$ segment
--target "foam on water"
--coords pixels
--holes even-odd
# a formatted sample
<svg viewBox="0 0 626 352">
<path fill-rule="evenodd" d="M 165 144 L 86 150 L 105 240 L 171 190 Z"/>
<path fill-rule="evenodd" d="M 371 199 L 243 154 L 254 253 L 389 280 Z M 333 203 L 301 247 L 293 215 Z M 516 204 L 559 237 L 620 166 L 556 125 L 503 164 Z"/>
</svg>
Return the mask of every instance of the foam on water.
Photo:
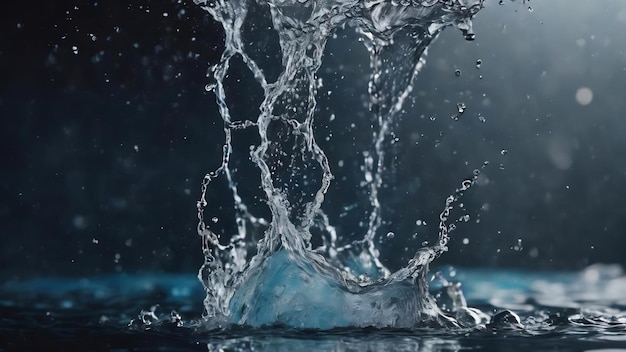
<svg viewBox="0 0 626 352">
<path fill-rule="evenodd" d="M 322 329 L 371 326 L 382 327 L 451 326 L 478 323 L 483 319 L 478 312 L 466 308 L 460 290 L 451 290 L 459 320 L 443 313 L 429 293 L 425 277 L 430 262 L 447 250 L 448 233 L 455 228 L 447 219 L 456 200 L 474 183 L 479 172 L 460 183 L 460 187 L 446 199 L 440 218 L 438 241 L 430 246 L 415 248 L 413 256 L 403 268 L 393 273 L 382 264 L 375 239 L 380 235 L 382 223 L 380 193 L 383 186 L 391 125 L 413 89 L 414 79 L 423 65 L 426 48 L 446 26 L 455 26 L 469 40 L 473 39 L 471 18 L 483 7 L 483 0 L 272 0 L 268 1 L 222 0 L 194 0 L 224 26 L 225 48 L 219 63 L 211 68 L 209 74 L 214 81 L 205 88 L 214 92 L 223 122 L 225 139 L 221 166 L 204 177 L 198 209 L 198 233 L 202 236 L 205 262 L 198 275 L 206 290 L 205 317 L 209 325 L 236 324 L 252 326 L 279 325 Z M 354 30 L 370 54 L 369 107 L 372 119 L 362 122 L 375 126 L 370 149 L 364 151 L 362 188 L 369 198 L 367 228 L 361 239 L 344 239 L 330 223 L 322 203 L 334 176 L 326 155 L 316 141 L 314 131 L 319 83 L 317 72 L 322 64 L 326 42 L 337 30 L 347 28 Z M 233 131 L 256 128 L 261 143 L 251 147 L 250 157 L 259 171 L 259 181 L 272 217 L 268 220 L 254 213 L 239 194 L 235 173 L 231 166 Z M 224 85 L 232 61 L 241 59 L 263 91 L 263 99 L 256 116 L 232 116 L 233 103 Z M 233 195 L 238 232 L 223 242 L 205 220 L 209 184 L 218 177 L 225 177 Z M 270 14 L 272 34 L 279 36 L 281 70 L 275 79 L 243 33 L 262 19 L 258 12 Z M 316 249 L 311 243 L 322 243 Z"/>
</svg>

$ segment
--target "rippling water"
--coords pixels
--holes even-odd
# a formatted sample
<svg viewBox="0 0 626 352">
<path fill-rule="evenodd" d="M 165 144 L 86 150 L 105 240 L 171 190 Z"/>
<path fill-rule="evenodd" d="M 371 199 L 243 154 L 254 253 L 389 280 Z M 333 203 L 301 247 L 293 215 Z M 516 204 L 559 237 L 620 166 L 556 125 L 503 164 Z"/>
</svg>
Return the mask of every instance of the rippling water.
<svg viewBox="0 0 626 352">
<path fill-rule="evenodd" d="M 199 314 L 204 293 L 193 276 L 129 276 L 123 275 L 95 277 L 87 279 L 55 278 L 3 283 L 0 292 L 0 348 L 9 351 L 31 348 L 54 350 L 173 350 L 246 351 L 251 349 L 272 351 L 315 350 L 357 351 L 366 350 L 399 351 L 434 351 L 493 350 L 536 351 L 559 350 L 565 351 L 624 350 L 626 345 L 626 278 L 620 267 L 594 265 L 580 272 L 561 272 L 545 273 L 496 270 L 456 269 L 454 279 L 461 281 L 469 305 L 499 317 L 507 317 L 507 311 L 517 314 L 520 321 L 492 318 L 491 322 L 470 328 L 419 328 L 409 329 L 343 328 L 324 331 L 283 327 L 248 328 L 232 326 L 208 331 Z M 437 297 L 438 288 L 433 285 L 433 294 Z M 144 308 L 140 315 L 138 307 Z"/>
</svg>

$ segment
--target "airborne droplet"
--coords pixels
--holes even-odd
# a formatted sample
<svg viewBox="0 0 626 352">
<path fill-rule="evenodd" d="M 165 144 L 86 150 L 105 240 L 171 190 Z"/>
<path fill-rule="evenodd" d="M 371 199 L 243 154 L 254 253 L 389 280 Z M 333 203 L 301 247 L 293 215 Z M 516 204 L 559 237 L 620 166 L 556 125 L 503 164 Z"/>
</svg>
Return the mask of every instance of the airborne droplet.
<svg viewBox="0 0 626 352">
<path fill-rule="evenodd" d="M 461 102 L 458 102 L 456 106 L 457 106 L 457 110 L 459 114 L 463 114 L 465 112 L 466 108 L 466 107 L 465 103 Z"/>
</svg>

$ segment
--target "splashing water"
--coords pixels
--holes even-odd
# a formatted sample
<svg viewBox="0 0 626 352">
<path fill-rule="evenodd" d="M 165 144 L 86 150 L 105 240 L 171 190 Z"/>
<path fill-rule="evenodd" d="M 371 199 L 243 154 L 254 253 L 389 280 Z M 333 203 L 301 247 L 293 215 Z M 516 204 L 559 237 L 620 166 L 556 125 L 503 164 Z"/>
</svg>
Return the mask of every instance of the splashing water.
<svg viewBox="0 0 626 352">
<path fill-rule="evenodd" d="M 455 202 L 477 179 L 479 171 L 461 183 L 459 188 L 447 198 L 440 216 L 438 240 L 433 245 L 419 248 L 405 266 L 393 273 L 381 263 L 375 241 L 381 230 L 383 206 L 379 194 L 383 186 L 387 163 L 385 150 L 390 142 L 391 126 L 413 88 L 414 80 L 424 63 L 424 55 L 429 45 L 445 27 L 454 26 L 469 40 L 473 39 L 471 18 L 483 7 L 483 0 L 415 0 L 399 1 L 377 0 L 282 0 L 258 1 L 194 0 L 224 26 L 225 48 L 220 61 L 209 73 L 215 81 L 205 88 L 214 92 L 223 122 L 225 139 L 221 165 L 205 176 L 198 206 L 198 232 L 202 238 L 205 261 L 198 275 L 206 290 L 205 317 L 210 326 L 233 324 L 253 326 L 277 325 L 321 329 L 364 326 L 406 328 L 421 326 L 453 326 L 478 324 L 484 319 L 480 312 L 467 308 L 459 289 L 449 285 L 449 293 L 454 302 L 456 317 L 444 314 L 428 291 L 426 277 L 429 263 L 446 251 L 449 232 L 455 228 L 447 220 Z M 371 70 L 368 84 L 370 121 L 374 128 L 370 149 L 364 151 L 362 192 L 368 195 L 369 207 L 366 229 L 360 240 L 344 240 L 331 224 L 322 204 L 334 176 L 327 156 L 317 142 L 314 133 L 318 93 L 321 83 L 318 75 L 327 41 L 340 29 L 352 29 L 369 52 Z M 256 215 L 239 194 L 235 172 L 231 166 L 233 131 L 256 129 L 261 142 L 251 148 L 250 157 L 260 172 L 260 185 L 272 220 Z M 209 184 L 218 177 L 225 177 L 233 195 L 238 232 L 225 244 L 205 220 Z M 233 102 L 225 86 L 232 60 L 242 60 L 264 92 L 257 116 L 233 116 Z M 259 12 L 270 14 L 272 32 L 278 35 L 282 71 L 274 78 L 243 33 L 260 18 Z"/>
</svg>

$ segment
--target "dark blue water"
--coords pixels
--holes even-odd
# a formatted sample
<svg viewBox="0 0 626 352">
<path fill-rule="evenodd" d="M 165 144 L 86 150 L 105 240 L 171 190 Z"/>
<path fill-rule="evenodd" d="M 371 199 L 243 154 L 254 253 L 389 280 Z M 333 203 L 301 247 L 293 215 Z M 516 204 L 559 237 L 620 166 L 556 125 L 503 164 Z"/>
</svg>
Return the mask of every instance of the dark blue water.
<svg viewBox="0 0 626 352">
<path fill-rule="evenodd" d="M 470 306 L 481 310 L 491 316 L 491 322 L 466 329 L 457 328 L 379 329 L 340 329 L 327 331 L 301 330 L 282 327 L 267 327 L 260 329 L 241 327 L 226 327 L 211 330 L 201 317 L 204 292 L 193 275 L 121 275 L 92 277 L 87 279 L 63 278 L 41 278 L 25 281 L 10 281 L 2 284 L 0 292 L 0 350 L 93 350 L 176 351 L 181 350 L 238 351 L 257 350 L 280 351 L 317 350 L 350 351 L 458 351 L 462 350 L 559 351 L 626 350 L 626 278 L 618 266 L 592 266 L 580 272 L 533 272 L 494 270 L 454 270 L 452 280 L 459 280 Z M 437 303 L 446 310 L 445 295 L 437 295 L 440 286 L 434 281 L 430 290 L 441 300 Z"/>
</svg>

